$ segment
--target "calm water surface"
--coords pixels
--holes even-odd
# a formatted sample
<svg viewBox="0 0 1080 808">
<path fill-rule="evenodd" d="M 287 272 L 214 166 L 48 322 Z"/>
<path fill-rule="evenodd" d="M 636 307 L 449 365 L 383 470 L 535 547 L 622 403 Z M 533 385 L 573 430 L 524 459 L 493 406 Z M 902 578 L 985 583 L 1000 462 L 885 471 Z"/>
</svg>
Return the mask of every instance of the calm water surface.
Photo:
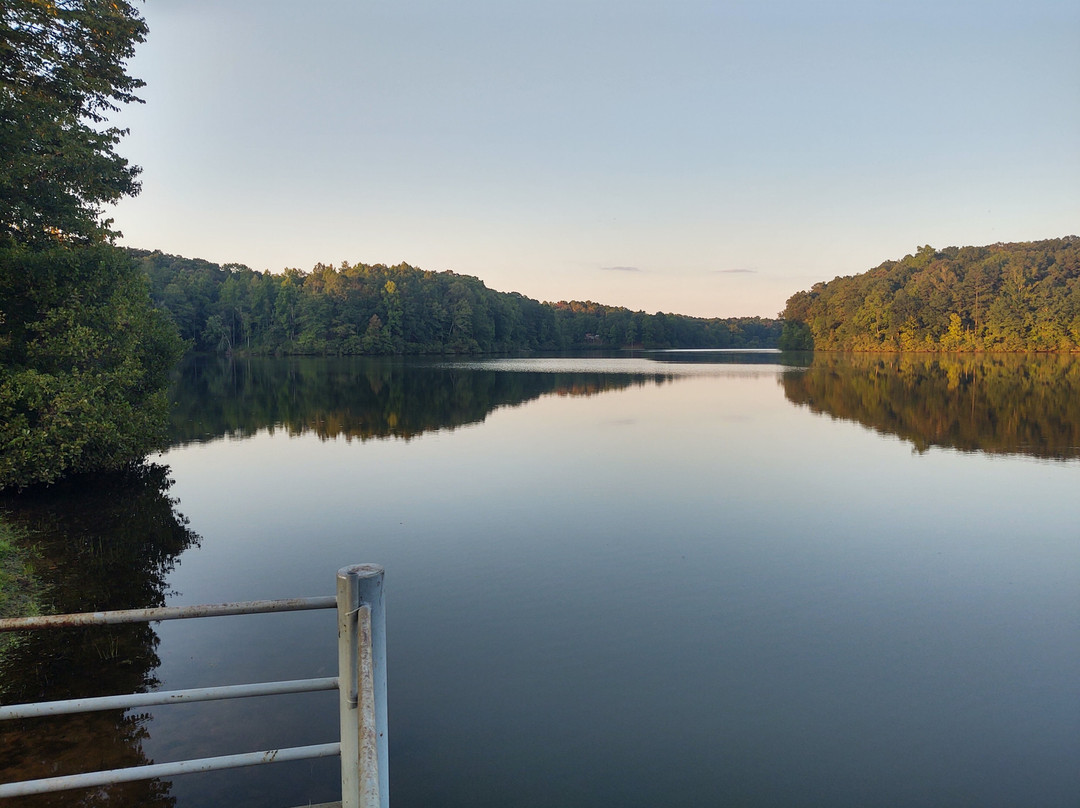
<svg viewBox="0 0 1080 808">
<path fill-rule="evenodd" d="M 105 581 L 143 580 L 119 568 L 152 570 L 157 584 L 124 597 L 179 604 L 331 593 L 337 568 L 369 560 L 387 566 L 392 798 L 395 806 L 1075 806 L 1080 798 L 1080 378 L 1076 362 L 1060 360 L 925 360 L 651 353 L 639 357 L 425 362 L 299 361 L 195 362 L 177 391 L 176 445 L 158 459 L 175 483 L 148 486 L 156 517 L 125 515 L 123 486 L 110 522 L 152 539 L 158 554 L 119 550 L 112 568 L 101 550 L 53 561 L 57 570 L 100 566 Z M 155 624 L 150 635 L 100 640 L 130 651 L 97 654 L 94 678 L 145 690 L 336 674 L 334 615 L 327 612 Z M 102 736 L 129 757 L 158 761 L 334 740 L 335 693 L 117 714 L 80 734 L 28 722 L 20 731 L 24 751 L 0 760 L 15 772 L 40 751 L 29 739 L 102 748 Z M 133 796 L 87 797 L 85 804 L 292 806 L 334 798 L 336 761 L 176 778 Z M 56 650 L 26 643 L 5 661 L 10 691 L 77 692 L 86 676 L 62 676 Z M 35 528 L 65 518 L 48 502 L 19 512 Z M 93 608 L 120 589 L 106 583 Z"/>
</svg>

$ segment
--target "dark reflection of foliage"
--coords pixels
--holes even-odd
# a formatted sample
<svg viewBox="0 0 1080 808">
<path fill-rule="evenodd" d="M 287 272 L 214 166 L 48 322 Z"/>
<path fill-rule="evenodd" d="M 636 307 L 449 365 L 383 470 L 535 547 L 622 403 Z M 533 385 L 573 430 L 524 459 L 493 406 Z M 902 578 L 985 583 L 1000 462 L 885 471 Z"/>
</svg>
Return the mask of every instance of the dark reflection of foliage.
<svg viewBox="0 0 1080 808">
<path fill-rule="evenodd" d="M 817 355 L 808 370 L 785 372 L 781 382 L 789 401 L 835 418 L 852 420 L 886 434 L 893 434 L 912 442 L 920 453 L 933 446 L 1000 454 L 1018 454 L 1050 459 L 1068 459 L 1080 456 L 1080 358 L 1067 356 L 971 355 Z"/>
<path fill-rule="evenodd" d="M 51 612 L 62 613 L 159 606 L 165 603 L 166 579 L 181 552 L 199 542 L 167 493 L 172 483 L 165 467 L 143 463 L 121 472 L 77 477 L 47 488 L 33 489 L 0 500 L 3 517 L 36 546 L 39 568 L 33 572 L 46 585 L 44 599 Z M 140 624 L 21 633 L 0 661 L 0 696 L 5 704 L 147 691 L 156 686 L 158 637 L 150 624 Z M 0 780 L 24 780 L 92 770 L 119 768 L 147 763 L 142 747 L 149 716 L 115 711 L 0 723 Z M 6 801 L 12 806 L 173 806 L 168 782 L 148 781 Z"/>
<path fill-rule="evenodd" d="M 669 379 L 666 374 L 562 373 L 511 373 L 396 360 L 349 358 L 322 359 L 310 358 L 230 360 L 218 357 L 196 356 L 187 358 L 173 392 L 175 404 L 171 438 L 173 445 L 214 439 L 223 435 L 245 437 L 265 428 L 282 428 L 293 434 L 312 432 L 324 439 L 411 438 L 425 432 L 482 422 L 493 409 L 516 406 L 547 394 L 586 395 Z"/>
</svg>

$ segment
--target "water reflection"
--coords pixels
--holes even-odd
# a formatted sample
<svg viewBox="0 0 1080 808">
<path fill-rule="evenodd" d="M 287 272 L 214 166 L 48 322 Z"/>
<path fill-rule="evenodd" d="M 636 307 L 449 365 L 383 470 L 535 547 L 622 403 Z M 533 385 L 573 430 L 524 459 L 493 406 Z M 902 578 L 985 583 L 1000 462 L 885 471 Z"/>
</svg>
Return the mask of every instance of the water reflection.
<svg viewBox="0 0 1080 808">
<path fill-rule="evenodd" d="M 817 354 L 808 369 L 785 372 L 780 379 L 788 401 L 838 419 L 849 420 L 911 442 L 920 454 L 935 446 L 973 452 L 1022 455 L 1062 460 L 1080 457 L 1080 358 L 1069 356 L 1028 356 Z"/>
<path fill-rule="evenodd" d="M 572 357 L 458 361 L 370 358 L 258 358 L 231 360 L 216 356 L 188 356 L 173 385 L 174 406 L 170 441 L 175 447 L 225 437 L 246 438 L 263 429 L 284 429 L 290 435 L 313 433 L 323 439 L 411 438 L 426 432 L 483 422 L 490 412 L 503 407 L 516 407 L 546 395 L 586 396 L 648 384 L 662 384 L 683 376 L 730 371 L 735 366 L 805 366 L 807 355 L 781 354 L 774 350 L 744 351 L 681 351 L 669 350 Z"/>
<path fill-rule="evenodd" d="M 175 386 L 171 439 L 174 445 L 211 440 L 221 436 L 246 437 L 264 429 L 284 428 L 290 436 L 311 432 L 323 439 L 342 437 L 348 440 L 393 437 L 408 439 L 425 432 L 481 422 L 495 409 L 520 405 L 547 394 L 588 395 L 667 379 L 663 372 L 645 367 L 636 373 L 583 372 L 507 373 L 477 365 L 373 359 L 323 359 L 315 358 L 227 360 L 216 357 L 190 357 L 183 367 Z"/>
<path fill-rule="evenodd" d="M 754 349 L 660 349 L 635 352 L 650 360 L 686 364 L 701 364 L 722 365 L 726 364 L 777 365 L 788 367 L 804 367 L 808 365 L 812 356 L 812 352 L 798 351 L 782 351 L 770 348 Z"/>
<path fill-rule="evenodd" d="M 15 526 L 36 549 L 36 574 L 44 584 L 46 607 L 56 613 L 164 606 L 168 579 L 180 552 L 199 543 L 168 493 L 171 484 L 166 466 L 144 464 L 116 474 L 88 475 L 60 484 L 0 500 L 5 520 Z M 85 697 L 152 690 L 157 686 L 158 637 L 149 623 L 21 634 L 0 656 L 0 698 L 5 703 Z M 96 769 L 110 769 L 150 763 L 143 751 L 150 716 L 117 710 L 66 717 L 9 722 L 0 724 L 0 781 L 33 779 Z M 167 782 L 150 781 L 12 800 L 4 804 L 15 806 L 175 805 Z"/>
</svg>

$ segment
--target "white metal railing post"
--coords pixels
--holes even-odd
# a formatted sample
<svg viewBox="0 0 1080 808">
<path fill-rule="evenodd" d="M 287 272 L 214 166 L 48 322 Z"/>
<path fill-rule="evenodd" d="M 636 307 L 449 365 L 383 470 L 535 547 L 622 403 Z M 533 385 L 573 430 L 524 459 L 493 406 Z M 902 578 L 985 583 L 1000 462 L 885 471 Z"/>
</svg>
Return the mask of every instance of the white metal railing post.
<svg viewBox="0 0 1080 808">
<path fill-rule="evenodd" d="M 364 564 L 342 568 L 337 574 L 340 728 L 342 808 L 388 808 L 389 800 L 386 681 L 385 616 L 383 590 L 384 568 L 378 565 Z"/>
</svg>

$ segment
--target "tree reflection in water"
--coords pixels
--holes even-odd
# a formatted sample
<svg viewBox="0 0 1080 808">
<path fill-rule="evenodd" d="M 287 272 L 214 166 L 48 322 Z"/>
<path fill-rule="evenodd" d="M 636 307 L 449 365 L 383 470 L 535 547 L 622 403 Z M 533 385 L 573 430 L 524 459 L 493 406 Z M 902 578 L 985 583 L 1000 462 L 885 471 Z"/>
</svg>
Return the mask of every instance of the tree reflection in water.
<svg viewBox="0 0 1080 808">
<path fill-rule="evenodd" d="M 580 373 L 510 373 L 433 362 L 370 358 L 309 358 L 229 360 L 218 356 L 189 356 L 173 389 L 175 405 L 170 439 L 175 446 L 224 437 L 245 437 L 264 429 L 283 429 L 293 435 L 312 432 L 324 440 L 338 438 L 365 440 L 392 437 L 408 439 L 426 432 L 481 422 L 497 408 L 519 406 L 546 394 L 589 395 L 667 379 L 666 374 Z"/>
<path fill-rule="evenodd" d="M 1066 355 L 878 354 L 815 354 L 809 369 L 785 372 L 780 379 L 788 401 L 834 418 L 852 421 L 911 442 L 919 453 L 933 446 L 995 454 L 1010 454 L 1062 460 L 1080 457 L 1080 358 Z"/>
<path fill-rule="evenodd" d="M 164 606 L 167 578 L 181 552 L 199 543 L 199 537 L 189 529 L 168 492 L 172 484 L 166 467 L 147 463 L 113 474 L 86 475 L 60 484 L 0 499 L 4 516 L 35 548 L 35 574 L 43 584 L 46 609 L 57 613 Z M 5 704 L 148 691 L 157 687 L 158 638 L 151 624 L 137 624 L 23 633 L 0 657 L 0 696 Z M 141 747 L 147 735 L 148 714 L 114 711 L 0 723 L 0 780 L 7 782 L 149 763 Z M 168 781 L 148 781 L 9 800 L 11 806 L 174 806 Z"/>
</svg>

